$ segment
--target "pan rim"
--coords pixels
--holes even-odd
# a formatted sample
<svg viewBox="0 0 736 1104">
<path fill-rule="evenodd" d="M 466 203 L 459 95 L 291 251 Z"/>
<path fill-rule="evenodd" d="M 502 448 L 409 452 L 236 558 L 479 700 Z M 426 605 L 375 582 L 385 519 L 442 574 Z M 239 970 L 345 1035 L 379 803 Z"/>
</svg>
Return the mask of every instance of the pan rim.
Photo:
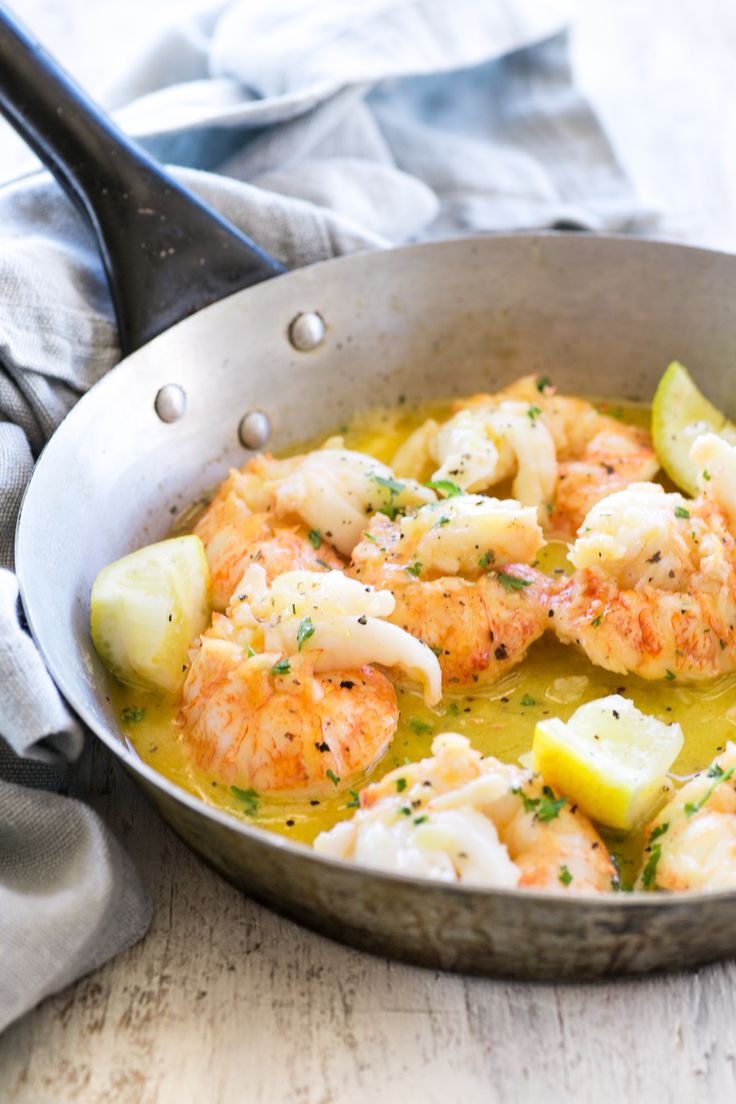
<svg viewBox="0 0 736 1104">
<path fill-rule="evenodd" d="M 555 907 L 608 914 L 624 909 L 699 908 L 705 902 L 736 903 L 736 889 L 657 893 L 639 891 L 573 895 L 530 889 L 486 887 L 463 883 L 451 883 L 372 868 L 314 851 L 311 846 L 251 825 L 211 805 L 167 778 L 126 748 L 121 736 L 97 720 L 85 706 L 76 705 L 62 666 L 57 668 L 36 632 L 32 611 L 27 604 L 22 552 L 24 508 L 40 466 L 48 460 L 47 453 L 63 427 L 64 433 L 71 432 L 88 396 L 101 389 L 144 350 L 138 350 L 115 365 L 80 398 L 63 419 L 38 456 L 31 478 L 23 491 L 15 534 L 15 569 L 23 608 L 30 633 L 54 682 L 69 708 L 129 771 L 192 812 L 206 817 L 209 821 L 277 852 L 358 877 L 369 877 L 393 883 L 417 893 L 437 892 L 482 900 L 499 898 L 510 901 L 521 899 L 540 906 L 554 901 Z M 674 249 L 713 258 L 735 258 L 726 251 L 684 243 L 664 237 L 637 238 L 624 234 L 603 234 L 592 231 L 531 230 L 514 232 L 498 231 L 407 245 L 384 251 L 367 250 L 328 259 L 272 278 L 278 281 L 307 272 L 314 273 L 342 262 L 394 254 L 430 252 L 442 247 L 478 245 L 521 239 L 532 241 L 555 239 L 621 243 L 624 248 L 662 247 L 665 252 Z M 175 330 L 225 303 L 256 290 L 249 288 L 238 291 L 174 325 L 143 347 L 147 351 Z"/>
</svg>

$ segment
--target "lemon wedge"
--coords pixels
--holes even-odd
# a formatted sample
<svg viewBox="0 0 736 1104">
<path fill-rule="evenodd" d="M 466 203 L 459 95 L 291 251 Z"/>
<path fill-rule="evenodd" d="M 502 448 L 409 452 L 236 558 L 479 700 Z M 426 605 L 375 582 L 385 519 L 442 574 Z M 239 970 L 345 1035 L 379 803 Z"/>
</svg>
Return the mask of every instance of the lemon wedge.
<svg viewBox="0 0 736 1104">
<path fill-rule="evenodd" d="M 698 492 L 697 466 L 689 455 L 691 446 L 696 438 L 707 432 L 713 432 L 732 444 L 736 444 L 736 426 L 701 393 L 686 368 L 678 362 L 672 362 L 659 382 L 652 405 L 652 437 L 659 461 L 666 472 L 676 485 L 694 497 Z"/>
<path fill-rule="evenodd" d="M 208 565 L 202 541 L 196 536 L 186 535 L 144 547 L 103 568 L 98 575 L 92 589 L 90 623 L 93 643 L 103 663 L 121 681 L 142 688 L 163 690 L 174 695 L 183 683 L 188 649 L 193 641 L 208 625 L 210 614 L 210 582 Z"/>
<path fill-rule="evenodd" d="M 566 723 L 556 718 L 540 721 L 536 726 L 533 742 L 533 768 L 542 774 L 546 783 L 560 790 L 597 822 L 613 828 L 629 830 L 637 826 L 651 812 L 668 789 L 666 774 L 679 753 L 683 743 L 683 734 L 678 724 L 666 724 L 641 712 L 629 701 L 619 695 L 611 695 L 582 705 Z"/>
</svg>

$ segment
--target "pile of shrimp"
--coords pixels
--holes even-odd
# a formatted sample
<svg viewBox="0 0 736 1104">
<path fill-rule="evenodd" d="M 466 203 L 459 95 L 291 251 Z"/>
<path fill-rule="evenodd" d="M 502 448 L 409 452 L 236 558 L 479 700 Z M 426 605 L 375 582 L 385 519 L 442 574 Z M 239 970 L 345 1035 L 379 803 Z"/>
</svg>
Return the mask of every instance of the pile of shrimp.
<svg viewBox="0 0 736 1104">
<path fill-rule="evenodd" d="M 510 481 L 512 496 L 526 506 L 535 506 L 548 538 L 571 540 L 591 507 L 602 498 L 633 483 L 652 479 L 660 467 L 648 432 L 617 420 L 583 399 L 559 395 L 548 380 L 529 375 L 493 394 L 480 394 L 453 404 L 453 416 L 441 425 L 431 418 L 416 430 L 399 449 L 392 460 L 398 476 L 451 481 L 467 492 L 484 492 Z"/>
<path fill-rule="evenodd" d="M 495 888 L 526 888 L 595 894 L 619 888 L 618 875 L 609 851 L 587 816 L 534 772 L 479 755 L 464 736 L 445 732 L 433 740 L 432 757 L 396 769 L 361 791 L 359 812 L 316 838 L 316 851 L 386 871 Z M 636 883 L 637 890 L 712 891 L 736 888 L 736 744 L 730 743 L 707 769 L 694 775 L 653 818 L 645 830 L 645 846 Z"/>
<path fill-rule="evenodd" d="M 559 394 L 547 381 L 530 375 L 495 393 L 457 401 L 447 421 L 426 420 L 399 448 L 390 467 L 331 438 L 321 449 L 283 460 L 262 454 L 229 475 L 196 526 L 211 568 L 214 611 L 212 625 L 193 646 L 177 719 L 196 764 L 228 784 L 277 795 L 313 795 L 357 786 L 387 750 L 399 724 L 396 683 L 419 685 L 430 707 L 450 688 L 488 686 L 524 660 L 530 646 L 548 631 L 607 670 L 653 679 L 698 681 L 736 670 L 736 450 L 711 433 L 697 438 L 690 453 L 700 470 L 698 496 L 690 500 L 653 482 L 659 466 L 648 432 L 619 421 L 585 400 Z M 461 735 L 445 732 L 434 740 L 431 757 L 398 769 L 362 789 L 358 813 L 317 838 L 316 850 L 382 869 L 480 885 L 599 894 L 617 882 L 609 852 L 585 814 L 531 771 L 480 756 Z M 648 827 L 638 888 L 685 889 L 736 886 L 736 747 L 729 745 L 721 759 L 681 788 Z M 536 565 L 548 540 L 567 542 L 572 574 L 552 578 Z"/>
<path fill-rule="evenodd" d="M 203 540 L 210 569 L 214 608 L 224 611 L 249 563 L 261 563 L 270 581 L 287 570 L 321 571 L 342 568 L 372 513 L 390 504 L 393 510 L 405 509 L 435 500 L 434 492 L 410 480 L 404 480 L 397 492 L 392 470 L 368 455 L 336 447 L 328 447 L 281 461 L 268 455 L 257 455 L 241 470 L 232 470 L 193 531 Z"/>
<path fill-rule="evenodd" d="M 489 887 L 510 888 L 517 887 L 588 894 L 610 890 L 616 882 L 616 871 L 606 847 L 588 818 L 564 797 L 549 787 L 538 774 L 479 754 L 462 735 L 447 732 L 433 739 L 432 757 L 398 768 L 360 792 L 360 809 L 351 819 L 318 836 L 313 846 L 320 853 L 351 860 L 376 869 Z"/>
</svg>

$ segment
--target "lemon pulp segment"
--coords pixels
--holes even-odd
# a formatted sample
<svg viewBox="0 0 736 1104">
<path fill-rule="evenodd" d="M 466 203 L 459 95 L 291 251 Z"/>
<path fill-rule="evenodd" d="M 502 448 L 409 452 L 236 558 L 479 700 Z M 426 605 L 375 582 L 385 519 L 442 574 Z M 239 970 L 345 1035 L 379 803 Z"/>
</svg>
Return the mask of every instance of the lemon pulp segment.
<svg viewBox="0 0 736 1104">
<path fill-rule="evenodd" d="M 90 619 L 92 640 L 102 661 L 117 678 L 130 685 L 176 693 L 184 680 L 191 643 L 208 626 L 210 614 L 210 578 L 204 548 L 198 536 L 186 535 L 144 547 L 103 568 L 97 576 L 92 590 Z"/>
<path fill-rule="evenodd" d="M 698 493 L 697 466 L 688 454 L 695 439 L 705 433 L 714 432 L 732 444 L 736 444 L 736 426 L 700 392 L 686 368 L 678 362 L 672 362 L 659 382 L 652 405 L 652 437 L 659 461 L 666 472 L 676 485 L 693 497 Z"/>
<path fill-rule="evenodd" d="M 616 694 L 584 704 L 565 723 L 557 718 L 543 719 L 536 724 L 533 743 L 533 768 L 542 774 L 547 783 L 557 788 L 595 820 L 608 827 L 629 830 L 637 826 L 670 790 L 667 773 L 683 745 L 683 734 L 678 724 L 666 724 L 639 711 L 629 700 Z"/>
</svg>

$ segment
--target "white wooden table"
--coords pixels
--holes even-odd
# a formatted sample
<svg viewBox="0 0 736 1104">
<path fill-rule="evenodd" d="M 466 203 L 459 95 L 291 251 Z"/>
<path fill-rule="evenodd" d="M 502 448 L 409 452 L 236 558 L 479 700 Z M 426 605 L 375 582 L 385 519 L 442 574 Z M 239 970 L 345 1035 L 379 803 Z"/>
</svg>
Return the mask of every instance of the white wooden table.
<svg viewBox="0 0 736 1104">
<path fill-rule="evenodd" d="M 736 1102 L 736 963 L 719 965 L 688 975 L 600 985 L 557 987 L 460 978 L 393 964 L 342 948 L 281 919 L 239 895 L 196 860 L 161 822 L 97 744 L 82 762 L 80 784 L 133 856 L 154 896 L 156 914 L 147 939 L 100 970 L 45 1003 L 0 1037 L 0 1101 L 4 1104 L 230 1104 L 237 1101 L 318 1104 L 373 1102 L 486 1104 L 552 1101 Z M 690 239 L 735 249 L 736 6 L 729 0 L 618 0 L 587 6 L 577 43 L 581 74 L 611 125 L 623 159 L 645 193 L 664 205 Z M 134 50 L 136 21 L 149 11 L 154 0 L 16 0 L 15 7 L 89 85 L 100 88 L 115 50 Z M 0 131 L 0 164 L 6 169 L 19 147 Z M 177 0 L 157 0 L 156 14 L 182 7 Z M 688 80 L 691 64 L 701 75 Z"/>
</svg>

